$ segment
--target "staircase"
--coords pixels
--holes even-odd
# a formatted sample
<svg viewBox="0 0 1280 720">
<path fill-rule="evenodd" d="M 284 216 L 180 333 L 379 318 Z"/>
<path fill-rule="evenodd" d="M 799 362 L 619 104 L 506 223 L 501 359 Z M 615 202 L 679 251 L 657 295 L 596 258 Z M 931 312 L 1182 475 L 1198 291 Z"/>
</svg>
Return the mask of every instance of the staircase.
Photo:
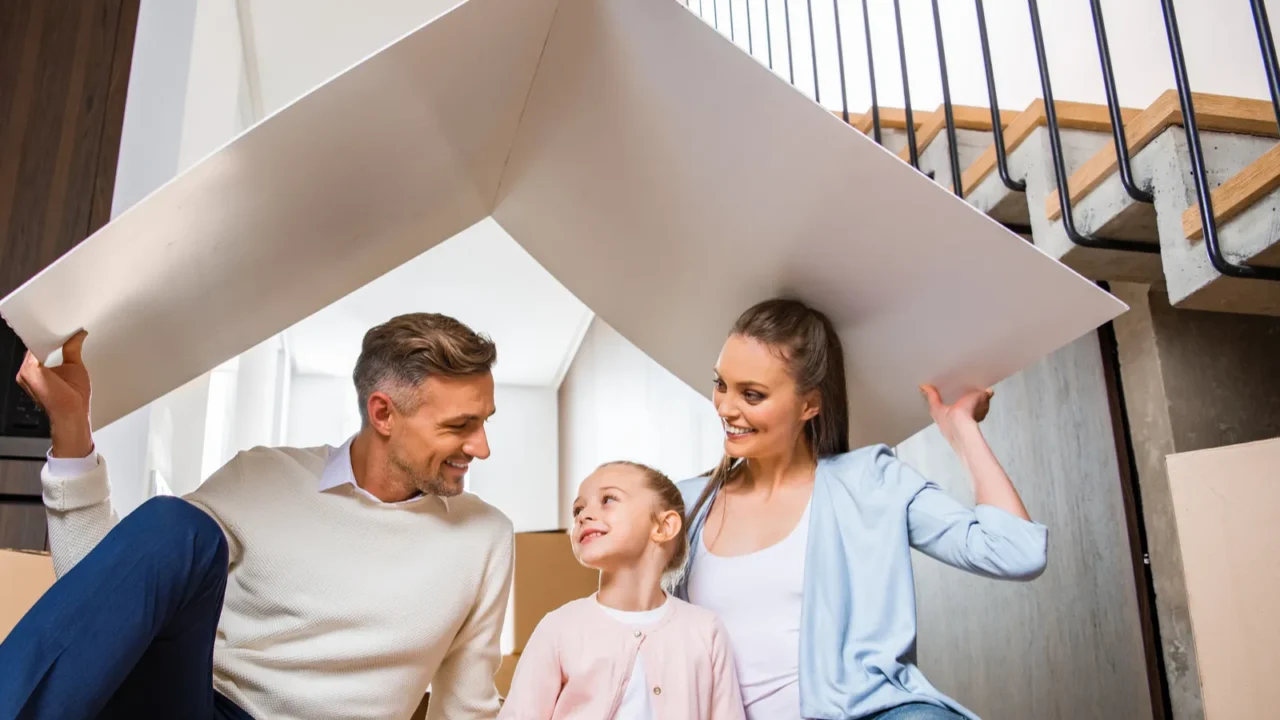
<svg viewBox="0 0 1280 720">
<path fill-rule="evenodd" d="M 1015 61 L 1033 63 L 1039 74 L 1038 96 L 1019 112 L 1000 106 L 982 0 L 962 4 L 975 11 L 988 98 L 982 107 L 951 102 L 944 35 L 965 32 L 941 20 L 938 0 L 930 0 L 943 102 L 931 111 L 911 107 L 911 80 L 899 0 L 892 0 L 892 23 L 880 22 L 878 36 L 867 3 L 834 2 L 833 25 L 812 20 L 816 3 L 794 3 L 809 20 L 777 32 L 779 3 L 745 1 L 747 38 L 717 2 L 685 2 L 689 9 L 778 74 L 891 153 L 1068 267 L 1111 290 L 1134 309 L 1099 334 L 1111 414 L 1059 429 L 1054 418 L 1073 413 L 1088 414 L 1090 372 L 1059 356 L 1049 362 L 1060 375 L 1038 386 L 1030 374 L 1008 384 L 1005 394 L 1026 392 L 1026 405 L 1011 404 L 1017 417 L 1005 428 L 986 425 L 996 443 L 1023 449 L 1042 464 L 1063 463 L 1076 473 L 1113 450 L 1106 442 L 1078 443 L 1082 433 L 1101 422 L 1114 429 L 1123 495 L 1150 692 L 1150 710 L 1127 705 L 1115 694 L 1066 691 L 1072 701 L 1058 709 L 1043 705 L 1054 692 L 1041 687 L 1020 698 L 1017 683 L 988 685 L 980 672 L 946 672 L 947 661 L 966 656 L 969 646 L 935 648 L 937 680 L 954 683 L 1009 717 L 1112 717 L 1203 718 L 1209 702 L 1202 695 L 1202 679 L 1220 671 L 1213 657 L 1200 658 L 1192 629 L 1180 542 L 1165 458 L 1176 453 L 1274 437 L 1280 429 L 1276 352 L 1280 349 L 1280 66 L 1263 0 L 1214 3 L 1212 9 L 1239 21 L 1251 9 L 1256 44 L 1234 36 L 1232 61 L 1261 63 L 1266 72 L 1269 100 L 1196 92 L 1190 81 L 1176 11 L 1194 9 L 1192 0 L 1124 0 L 1130 23 L 1141 3 L 1149 23 L 1161 23 L 1169 52 L 1144 57 L 1154 73 L 1173 70 L 1171 83 L 1146 88 L 1143 104 L 1120 102 L 1100 0 L 1078 0 L 1091 11 L 1096 50 L 1072 47 L 1071 62 L 1100 63 L 1106 103 L 1055 100 L 1037 0 L 1027 0 L 1034 54 Z M 927 571 L 918 573 L 918 589 L 947 597 L 948 612 L 934 624 L 934 642 L 946 645 L 965 632 L 947 633 L 955 623 L 983 623 L 951 611 L 958 602 L 975 616 L 993 590 L 961 589 L 954 577 L 935 578 Z M 848 107 L 845 73 L 862 62 L 846 63 L 845 29 L 861 23 L 871 107 Z M 895 45 L 901 68 L 902 108 L 878 104 L 874 44 Z M 951 458 L 944 442 L 921 434 L 897 449 L 910 462 L 937 467 Z M 840 110 L 831 107 L 828 85 L 791 67 L 791 56 L 805 57 L 831 77 L 839 66 Z M 1074 624 L 1063 605 L 1027 627 L 1032 634 L 1054 623 Z M 750 26 L 752 9 L 774 45 L 763 58 Z M 834 63 L 819 64 L 816 36 L 836 49 Z M 786 44 L 787 71 L 774 66 L 780 32 Z M 1091 649 L 1119 665 L 1119 644 Z M 1073 524 L 1098 509 L 1071 506 Z M 1053 446 L 1057 436 L 1071 438 L 1074 454 Z M 1108 544 L 1097 557 L 1120 551 L 1124 540 Z M 1121 602 L 1113 597 L 1106 612 L 1121 616 Z M 1201 14 L 1190 22 L 1217 22 L 1217 16 Z M 1055 674 L 1066 657 L 1055 655 L 1051 663 Z M 1103 585 L 1123 585 L 1113 573 Z M 1087 495 L 1083 482 L 1070 492 Z M 949 490 L 966 491 L 962 480 Z"/>
<path fill-rule="evenodd" d="M 870 67 L 873 104 L 865 113 L 835 111 L 836 115 L 939 183 L 957 191 L 973 205 L 1079 273 L 1097 282 L 1137 282 L 1165 289 L 1174 308 L 1280 316 L 1280 125 L 1280 73 L 1263 1 L 1250 0 L 1272 92 L 1272 101 L 1191 92 L 1172 0 L 1162 0 L 1176 83 L 1144 109 L 1119 105 L 1099 1 L 1091 0 L 1108 104 L 1054 101 L 1036 1 L 1029 2 L 1043 95 L 1020 112 L 990 110 L 998 106 L 981 0 L 976 0 L 991 105 L 979 108 L 945 102 L 932 112 L 876 105 L 875 66 Z M 942 32 L 937 35 L 944 98 L 949 96 Z M 686 3 L 709 23 L 725 23 L 700 3 Z M 1206 239 L 1201 204 L 1208 199 L 1210 232 Z M 904 74 L 904 97 L 910 99 L 909 76 Z M 898 19 L 900 53 L 903 33 Z"/>
</svg>

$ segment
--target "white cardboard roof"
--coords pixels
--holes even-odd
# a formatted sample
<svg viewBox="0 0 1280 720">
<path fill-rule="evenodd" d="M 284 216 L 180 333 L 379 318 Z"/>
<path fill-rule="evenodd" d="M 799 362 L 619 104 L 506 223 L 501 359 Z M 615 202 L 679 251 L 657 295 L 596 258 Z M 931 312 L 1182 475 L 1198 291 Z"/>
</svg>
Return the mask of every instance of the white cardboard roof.
<svg viewBox="0 0 1280 720">
<path fill-rule="evenodd" d="M 1121 313 L 1124 305 L 956 198 L 806 98 L 672 0 L 468 0 L 260 123 L 113 221 L 0 303 L 0 314 L 35 352 L 46 355 L 82 326 L 90 331 L 84 354 L 95 381 L 93 425 L 103 426 L 241 352 L 490 215 L 600 317 L 683 380 L 705 392 L 719 347 L 735 316 L 754 302 L 783 292 L 805 298 L 831 315 L 846 346 L 854 442 L 897 442 L 929 423 L 915 386 L 935 381 L 946 393 L 995 383 Z"/>
</svg>

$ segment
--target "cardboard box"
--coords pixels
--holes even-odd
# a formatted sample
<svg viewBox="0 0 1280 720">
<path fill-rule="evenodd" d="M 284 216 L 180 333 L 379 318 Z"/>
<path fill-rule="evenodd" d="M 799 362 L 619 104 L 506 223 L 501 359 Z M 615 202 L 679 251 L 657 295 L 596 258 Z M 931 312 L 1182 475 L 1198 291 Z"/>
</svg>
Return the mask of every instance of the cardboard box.
<svg viewBox="0 0 1280 720">
<path fill-rule="evenodd" d="M 508 695 L 515 670 L 520 657 L 518 653 L 503 656 L 499 670 L 495 678 L 495 683 L 500 697 L 504 698 Z"/>
<path fill-rule="evenodd" d="M 514 672 L 519 658 L 518 654 L 504 656 L 495 679 L 497 690 L 500 698 L 505 698 L 509 691 Z M 429 704 L 430 693 L 427 693 L 413 715 L 410 720 L 425 720 Z"/>
<path fill-rule="evenodd" d="M 1205 716 L 1209 719 L 1275 717 L 1274 672 L 1280 665 L 1280 617 L 1274 610 L 1276 597 L 1280 592 L 1280 536 L 1275 531 L 1276 508 L 1280 505 L 1280 438 L 1271 440 L 1170 455 L 1167 459 L 1168 479 L 1175 513 Z"/>
<path fill-rule="evenodd" d="M 515 563 L 511 602 L 512 610 L 508 616 L 514 635 L 514 646 L 511 652 L 518 655 L 522 651 L 538 622 L 549 612 L 570 601 L 591 595 L 598 589 L 598 572 L 580 565 L 572 553 L 568 534 L 564 531 L 518 533 L 515 536 Z"/>
<path fill-rule="evenodd" d="M 0 600 L 0 642 L 4 639 L 22 617 L 54 582 L 55 578 L 51 557 L 46 553 L 15 550 L 0 550 Z"/>
</svg>

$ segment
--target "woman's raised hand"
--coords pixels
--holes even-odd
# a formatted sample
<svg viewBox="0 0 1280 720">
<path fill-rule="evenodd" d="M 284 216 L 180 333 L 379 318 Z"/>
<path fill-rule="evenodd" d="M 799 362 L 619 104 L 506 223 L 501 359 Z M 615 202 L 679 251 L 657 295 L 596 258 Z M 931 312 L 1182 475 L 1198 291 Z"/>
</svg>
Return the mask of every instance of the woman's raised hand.
<svg viewBox="0 0 1280 720">
<path fill-rule="evenodd" d="M 948 442 L 954 446 L 960 441 L 964 431 L 972 428 L 984 420 L 990 410 L 990 401 L 994 394 L 992 389 L 969 391 L 952 404 L 945 404 L 935 386 L 931 385 L 921 385 L 920 390 L 928 402 L 931 416 Z"/>
</svg>

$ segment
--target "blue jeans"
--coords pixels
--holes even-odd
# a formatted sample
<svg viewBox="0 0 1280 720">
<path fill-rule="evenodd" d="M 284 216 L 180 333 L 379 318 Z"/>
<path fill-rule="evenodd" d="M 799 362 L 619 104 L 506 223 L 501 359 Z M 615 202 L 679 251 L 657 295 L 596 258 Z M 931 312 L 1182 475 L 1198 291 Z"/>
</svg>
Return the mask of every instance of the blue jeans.
<svg viewBox="0 0 1280 720">
<path fill-rule="evenodd" d="M 173 718 L 245 720 L 249 715 L 212 689 L 213 647 L 227 579 L 227 542 L 217 522 L 190 503 L 171 497 L 153 498 L 123 519 L 89 554 L 44 594 L 0 646 L 0 718 L 32 720 L 87 718 Z"/>
<path fill-rule="evenodd" d="M 910 703 L 883 711 L 873 716 L 868 720 L 966 720 L 963 716 L 947 708 L 925 703 Z"/>
</svg>

